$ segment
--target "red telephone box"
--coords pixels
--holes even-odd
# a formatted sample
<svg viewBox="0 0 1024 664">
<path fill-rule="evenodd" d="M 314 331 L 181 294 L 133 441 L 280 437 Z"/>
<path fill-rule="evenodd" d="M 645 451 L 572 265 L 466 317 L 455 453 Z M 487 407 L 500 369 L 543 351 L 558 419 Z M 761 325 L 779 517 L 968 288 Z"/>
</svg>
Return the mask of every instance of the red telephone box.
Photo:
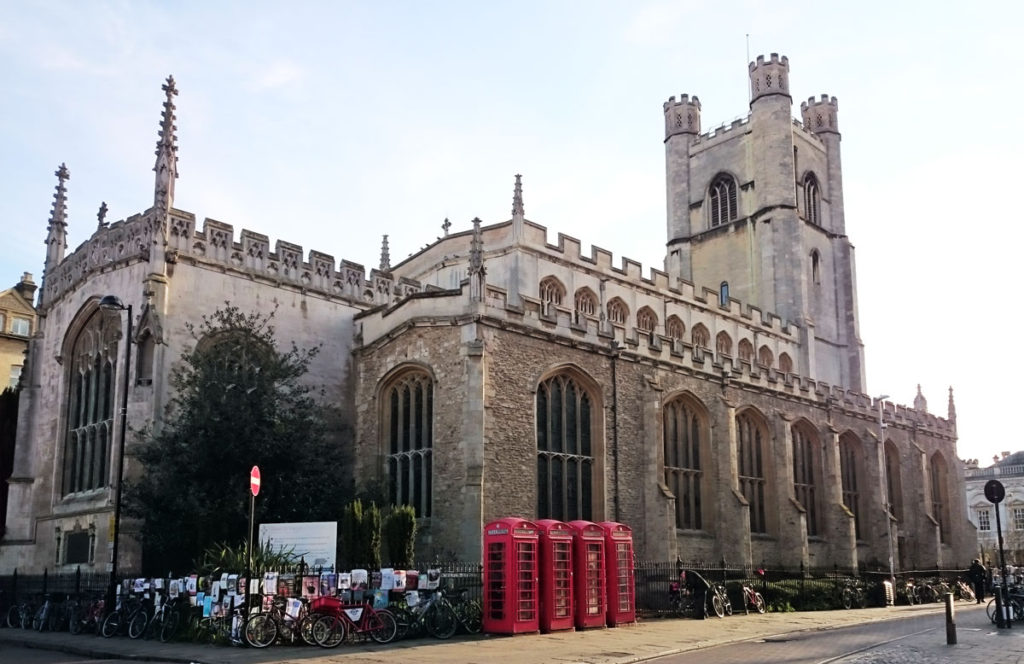
<svg viewBox="0 0 1024 664">
<path fill-rule="evenodd" d="M 608 626 L 613 627 L 617 625 L 635 622 L 635 593 L 632 531 L 628 526 L 615 522 L 603 522 L 599 524 L 604 531 L 607 556 L 606 566 L 607 570 L 607 593 L 608 597 L 607 618 Z"/>
<path fill-rule="evenodd" d="M 605 625 L 607 611 L 605 541 L 604 531 L 600 526 L 592 522 L 579 520 L 570 522 L 573 534 L 575 621 L 576 627 L 580 629 Z"/>
<path fill-rule="evenodd" d="M 574 624 L 573 603 L 573 561 L 572 554 L 573 532 L 569 525 L 559 521 L 545 519 L 536 522 L 539 530 L 540 562 L 540 628 L 544 633 L 560 630 L 572 629 Z"/>
<path fill-rule="evenodd" d="M 483 632 L 510 634 L 539 631 L 538 547 L 539 538 L 537 525 L 520 518 L 508 517 L 487 524 L 484 530 L 484 583 Z"/>
</svg>

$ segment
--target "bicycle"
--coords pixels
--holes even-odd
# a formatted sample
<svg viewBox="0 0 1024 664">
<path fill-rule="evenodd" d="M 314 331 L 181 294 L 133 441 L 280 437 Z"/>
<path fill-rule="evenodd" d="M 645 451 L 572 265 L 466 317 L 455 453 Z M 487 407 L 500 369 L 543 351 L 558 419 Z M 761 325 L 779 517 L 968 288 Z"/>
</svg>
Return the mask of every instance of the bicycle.
<svg viewBox="0 0 1024 664">
<path fill-rule="evenodd" d="M 117 607 L 105 617 L 102 623 L 100 631 L 103 638 L 110 638 L 119 633 L 123 630 L 127 631 L 138 613 L 144 611 L 142 601 L 135 597 L 129 597 L 124 600 L 118 600 Z M 131 638 L 137 638 L 137 635 Z"/>
<path fill-rule="evenodd" d="M 431 593 L 425 601 L 411 601 L 419 595 L 407 595 L 405 606 L 398 605 L 388 609 L 393 612 L 396 622 L 396 639 L 401 639 L 418 636 L 424 630 L 432 636 L 439 639 L 449 639 L 458 628 L 459 620 L 451 604 L 445 599 L 442 591 L 438 590 Z"/>
<path fill-rule="evenodd" d="M 103 620 L 104 606 L 104 601 L 100 596 L 91 601 L 88 605 L 79 604 L 70 620 L 69 627 L 69 631 L 73 634 L 77 635 L 87 631 L 94 633 L 98 633 Z"/>
<path fill-rule="evenodd" d="M 461 626 L 467 633 L 476 634 L 482 630 L 482 608 L 479 602 L 475 599 L 469 597 L 469 591 L 466 589 L 458 589 L 446 592 L 446 601 L 450 602 L 453 610 Z M 448 595 L 454 595 L 455 599 L 453 601 Z"/>
<path fill-rule="evenodd" d="M 840 602 L 843 608 L 848 610 L 854 608 L 864 608 L 866 605 L 866 595 L 863 588 L 852 579 L 846 579 L 843 586 L 839 590 L 839 596 Z"/>
<path fill-rule="evenodd" d="M 961 579 L 957 579 L 952 588 L 955 598 L 962 601 L 971 602 L 976 602 L 977 598 L 973 589 L 965 582 Z"/>
<path fill-rule="evenodd" d="M 723 583 L 712 584 L 711 591 L 711 597 L 712 609 L 716 615 L 720 618 L 733 614 L 733 608 L 731 602 L 728 597 L 727 591 Z"/>
<path fill-rule="evenodd" d="M 313 635 L 313 625 L 321 615 L 308 613 L 305 602 L 294 600 L 299 603 L 286 608 L 287 598 L 275 598 L 268 612 L 252 615 L 245 622 L 242 630 L 244 641 L 254 648 L 264 648 L 275 642 L 279 636 L 288 638 L 289 642 L 294 643 L 299 640 L 309 645 L 317 643 Z"/>
<path fill-rule="evenodd" d="M 1010 603 L 1011 611 L 1011 618 L 1015 621 L 1024 621 L 1024 593 L 1019 592 L 1012 588 L 1007 595 L 1006 602 Z M 998 622 L 995 610 L 995 598 L 993 597 L 986 606 L 986 613 L 991 622 L 995 624 Z M 1001 589 L 996 589 L 996 592 L 1001 592 Z"/>
<path fill-rule="evenodd" d="M 29 629 L 32 625 L 32 619 L 36 612 L 36 608 L 31 601 L 27 600 L 21 600 L 23 601 L 12 604 L 8 610 L 6 621 L 8 628 L 16 628 Z"/>
<path fill-rule="evenodd" d="M 744 583 L 742 586 L 742 593 L 744 601 L 744 609 L 747 614 L 750 609 L 754 609 L 757 613 L 762 614 L 766 613 L 767 608 L 764 598 L 760 592 L 755 591 L 751 585 Z"/>
<path fill-rule="evenodd" d="M 312 634 L 316 644 L 325 648 L 332 648 L 337 646 L 351 634 L 358 634 L 367 636 L 378 643 L 385 644 L 395 639 L 398 628 L 394 615 L 386 609 L 374 609 L 369 602 L 359 604 L 341 604 L 341 611 L 336 615 L 322 615 L 313 625 Z"/>
</svg>

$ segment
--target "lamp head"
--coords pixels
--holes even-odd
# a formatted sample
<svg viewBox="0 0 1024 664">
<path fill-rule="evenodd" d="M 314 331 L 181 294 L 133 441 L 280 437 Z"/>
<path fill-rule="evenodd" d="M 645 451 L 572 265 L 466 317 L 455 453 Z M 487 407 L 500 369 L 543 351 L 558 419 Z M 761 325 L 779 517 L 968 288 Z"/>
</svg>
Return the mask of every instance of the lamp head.
<svg viewBox="0 0 1024 664">
<path fill-rule="evenodd" d="M 113 295 L 104 295 L 99 302 L 99 307 L 108 311 L 119 311 L 127 309 L 127 308 L 117 296 Z"/>
</svg>

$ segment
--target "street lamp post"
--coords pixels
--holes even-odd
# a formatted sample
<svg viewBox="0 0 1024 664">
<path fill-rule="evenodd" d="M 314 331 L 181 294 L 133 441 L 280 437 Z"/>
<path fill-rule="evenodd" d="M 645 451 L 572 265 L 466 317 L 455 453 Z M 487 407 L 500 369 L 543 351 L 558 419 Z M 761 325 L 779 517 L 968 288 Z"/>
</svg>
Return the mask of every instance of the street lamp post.
<svg viewBox="0 0 1024 664">
<path fill-rule="evenodd" d="M 890 580 L 895 590 L 894 555 L 894 546 L 892 532 L 891 499 L 889 492 L 888 470 L 885 446 L 885 433 L 886 427 L 883 417 L 883 403 L 890 395 L 882 395 L 876 398 L 878 406 L 879 440 L 881 455 L 883 501 L 882 505 L 887 532 L 888 548 L 888 557 Z"/>
<path fill-rule="evenodd" d="M 125 342 L 124 373 L 121 410 L 120 445 L 118 454 L 117 477 L 115 489 L 111 568 L 104 610 L 108 613 L 115 609 L 116 594 L 115 590 L 117 582 L 121 508 L 122 504 L 122 489 L 124 473 L 124 462 L 127 428 L 127 408 L 130 366 L 130 351 L 132 335 L 132 305 L 124 305 L 119 298 L 113 295 L 106 295 L 100 301 L 99 306 L 106 311 L 127 311 L 127 321 Z"/>
</svg>

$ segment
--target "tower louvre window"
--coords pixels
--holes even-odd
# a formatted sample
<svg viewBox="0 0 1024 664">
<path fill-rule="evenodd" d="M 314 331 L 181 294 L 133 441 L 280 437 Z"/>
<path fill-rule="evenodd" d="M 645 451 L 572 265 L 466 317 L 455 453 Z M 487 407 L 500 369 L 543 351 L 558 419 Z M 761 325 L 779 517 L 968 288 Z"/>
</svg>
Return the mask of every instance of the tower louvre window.
<svg viewBox="0 0 1024 664">
<path fill-rule="evenodd" d="M 624 325 L 628 317 L 628 309 L 623 301 L 618 298 L 614 298 L 607 304 L 607 312 L 608 318 L 613 324 Z"/>
<path fill-rule="evenodd" d="M 648 307 L 642 307 L 637 314 L 637 328 L 642 331 L 647 332 L 652 332 L 657 324 L 657 317 L 653 310 Z"/>
<path fill-rule="evenodd" d="M 716 227 L 737 219 L 737 186 L 734 178 L 724 173 L 718 175 L 712 180 L 709 193 L 710 201 L 710 227 Z"/>
<path fill-rule="evenodd" d="M 547 277 L 541 281 L 539 289 L 542 302 L 552 305 L 559 306 L 562 304 L 565 292 L 565 290 L 560 281 L 554 277 Z"/>
<path fill-rule="evenodd" d="M 819 226 L 821 225 L 820 210 L 820 188 L 817 179 L 813 173 L 808 173 L 804 179 L 804 200 L 805 218 L 810 223 Z"/>
</svg>

